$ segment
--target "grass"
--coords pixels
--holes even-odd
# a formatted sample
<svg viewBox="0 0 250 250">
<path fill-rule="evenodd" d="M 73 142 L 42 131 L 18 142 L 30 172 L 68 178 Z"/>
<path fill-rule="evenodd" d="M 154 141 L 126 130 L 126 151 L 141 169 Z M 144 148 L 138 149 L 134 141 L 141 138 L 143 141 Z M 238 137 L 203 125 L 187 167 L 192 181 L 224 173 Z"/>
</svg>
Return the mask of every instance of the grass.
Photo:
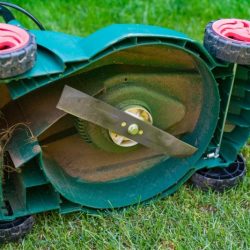
<svg viewBox="0 0 250 250">
<path fill-rule="evenodd" d="M 157 25 L 174 29 L 186 33 L 195 39 L 202 40 L 203 36 L 203 32 L 206 24 L 212 20 L 231 17 L 247 19 L 250 17 L 250 2 L 247 0 L 223 0 L 219 1 L 207 0 L 141 0 L 75 0 L 55 0 L 51 1 L 45 0 L 38 0 L 34 1 L 30 0 L 16 0 L 11 2 L 18 4 L 30 11 L 44 24 L 46 28 L 58 31 L 65 32 L 77 35 L 85 36 L 105 26 L 115 23 L 139 23 Z M 20 18 L 26 26 L 32 24 L 25 18 Z"/>
<path fill-rule="evenodd" d="M 78 213 L 62 216 L 55 212 L 41 214 L 36 217 L 37 221 L 33 231 L 19 244 L 6 244 L 3 249 L 168 249 L 172 250 L 179 249 L 210 249 L 214 250 L 243 249 L 250 249 L 250 179 L 249 172 L 243 183 L 237 188 L 221 194 L 211 192 L 204 193 L 185 184 L 176 194 L 161 200 L 155 201 L 146 206 L 139 205 L 119 212 L 115 211 L 111 214 L 89 215 Z M 209 21 L 224 17 L 235 17 L 249 19 L 250 13 L 250 2 L 246 0 L 227 0 L 215 1 L 203 0 L 199 1 L 195 0 L 155 0 L 147 1 L 139 0 L 135 1 L 129 0 L 81 0 L 25 1 L 17 0 L 12 2 L 18 4 L 32 12 L 48 29 L 85 36 L 104 26 L 114 23 L 140 23 L 164 26 L 183 32 L 198 40 L 202 41 L 204 27 Z M 33 27 L 32 23 L 19 15 L 17 15 L 26 26 Z M 250 154 L 250 150 L 247 146 L 243 151 L 247 159 Z"/>
</svg>

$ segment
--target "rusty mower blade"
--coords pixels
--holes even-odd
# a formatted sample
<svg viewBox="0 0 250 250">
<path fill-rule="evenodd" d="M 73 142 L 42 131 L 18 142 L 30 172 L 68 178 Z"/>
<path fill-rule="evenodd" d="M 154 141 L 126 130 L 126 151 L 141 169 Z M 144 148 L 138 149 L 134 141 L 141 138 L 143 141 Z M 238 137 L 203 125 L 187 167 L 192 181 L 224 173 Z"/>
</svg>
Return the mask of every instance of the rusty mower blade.
<svg viewBox="0 0 250 250">
<path fill-rule="evenodd" d="M 147 147 L 148 147 L 172 157 L 183 157 L 192 155 L 196 152 L 197 148 L 180 140 L 172 135 L 162 130 L 136 118 L 104 102 L 68 86 L 65 86 L 63 92 L 57 105 L 57 108 L 65 112 L 81 119 L 86 120 L 109 130 L 117 133 L 135 141 Z"/>
</svg>

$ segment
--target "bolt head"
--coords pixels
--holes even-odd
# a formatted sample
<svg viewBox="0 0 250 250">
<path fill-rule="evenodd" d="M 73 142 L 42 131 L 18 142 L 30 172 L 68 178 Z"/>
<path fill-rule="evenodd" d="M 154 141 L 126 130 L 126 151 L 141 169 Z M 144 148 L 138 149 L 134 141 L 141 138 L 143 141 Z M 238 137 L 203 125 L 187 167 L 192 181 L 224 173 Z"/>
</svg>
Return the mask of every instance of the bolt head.
<svg viewBox="0 0 250 250">
<path fill-rule="evenodd" d="M 129 125 L 128 129 L 128 133 L 132 135 L 137 135 L 139 131 L 139 128 L 137 124 L 132 124 L 130 125 Z"/>
</svg>

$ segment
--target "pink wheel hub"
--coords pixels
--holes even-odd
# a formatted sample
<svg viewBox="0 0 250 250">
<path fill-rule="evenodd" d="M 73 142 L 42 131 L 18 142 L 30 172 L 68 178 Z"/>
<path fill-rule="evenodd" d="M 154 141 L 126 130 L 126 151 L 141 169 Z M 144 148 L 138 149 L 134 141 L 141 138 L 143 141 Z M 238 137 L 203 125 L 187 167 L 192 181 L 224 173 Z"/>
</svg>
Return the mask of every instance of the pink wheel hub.
<svg viewBox="0 0 250 250">
<path fill-rule="evenodd" d="M 222 20 L 215 21 L 212 26 L 213 29 L 216 33 L 225 38 L 235 40 L 239 42 L 250 43 L 250 21 L 237 19 L 220 19 Z"/>
<path fill-rule="evenodd" d="M 8 53 L 16 51 L 26 46 L 29 41 L 29 34 L 24 30 L 16 26 L 8 24 L 0 23 L 0 54 L 4 53 Z"/>
</svg>

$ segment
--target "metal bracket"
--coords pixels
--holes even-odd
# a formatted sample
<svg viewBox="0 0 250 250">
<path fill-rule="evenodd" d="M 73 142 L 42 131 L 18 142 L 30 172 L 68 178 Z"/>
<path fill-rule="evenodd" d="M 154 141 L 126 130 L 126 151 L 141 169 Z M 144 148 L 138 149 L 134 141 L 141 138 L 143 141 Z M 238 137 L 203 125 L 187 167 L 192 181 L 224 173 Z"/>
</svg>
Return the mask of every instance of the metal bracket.
<svg viewBox="0 0 250 250">
<path fill-rule="evenodd" d="M 162 130 L 136 118 L 104 102 L 66 85 L 63 91 L 57 106 L 57 108 L 78 118 L 86 120 L 109 130 L 114 131 L 117 133 L 135 141 L 145 146 L 156 150 L 169 156 L 178 157 L 190 156 L 196 152 L 197 148 L 180 140 L 172 135 Z M 131 133 L 129 128 L 135 123 L 138 127 L 138 133 Z"/>
</svg>

